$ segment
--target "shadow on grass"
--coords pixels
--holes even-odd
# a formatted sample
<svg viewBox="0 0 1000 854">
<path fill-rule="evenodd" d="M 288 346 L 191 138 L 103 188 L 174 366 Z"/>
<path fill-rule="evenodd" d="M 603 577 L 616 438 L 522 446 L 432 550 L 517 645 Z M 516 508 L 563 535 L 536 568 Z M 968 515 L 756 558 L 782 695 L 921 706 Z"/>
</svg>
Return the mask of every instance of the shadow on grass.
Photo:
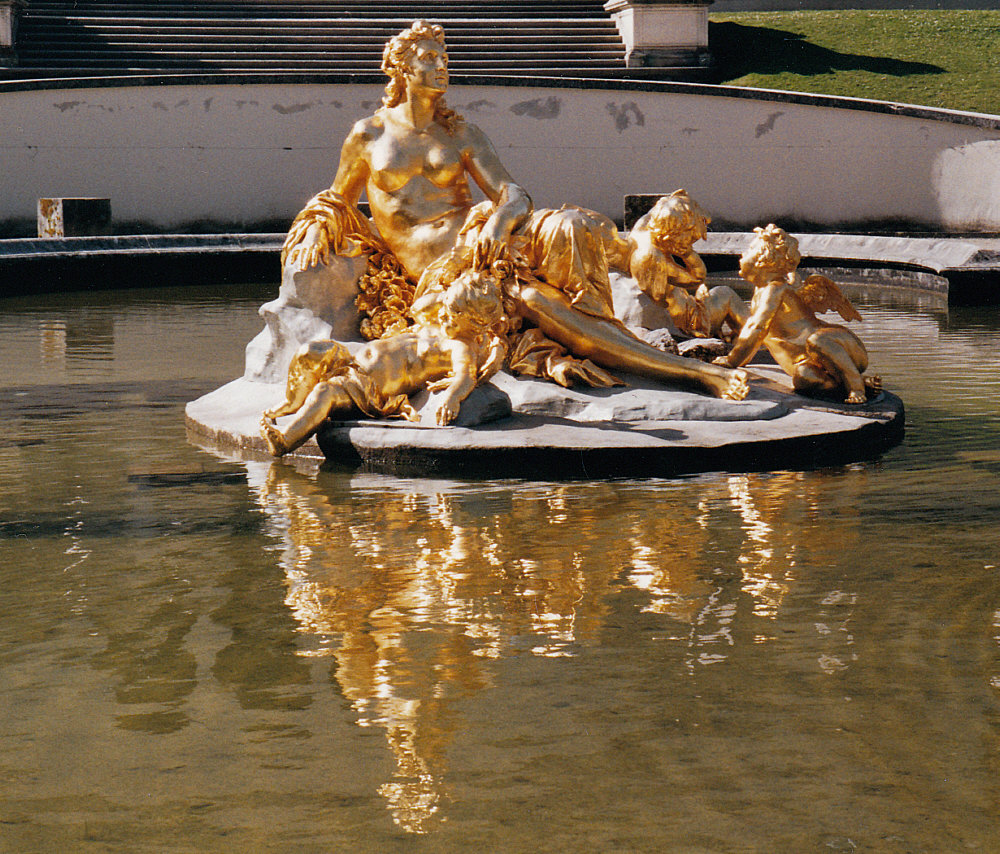
<svg viewBox="0 0 1000 854">
<path fill-rule="evenodd" d="M 714 22 L 709 25 L 709 40 L 716 67 L 715 82 L 721 82 L 741 77 L 748 74 L 772 74 L 791 73 L 805 75 L 827 74 L 836 71 L 865 71 L 881 75 L 902 76 L 943 73 L 945 69 L 929 63 L 904 61 L 885 57 L 876 57 L 842 53 L 810 43 L 801 34 L 777 29 L 743 25 L 731 22 Z"/>
</svg>

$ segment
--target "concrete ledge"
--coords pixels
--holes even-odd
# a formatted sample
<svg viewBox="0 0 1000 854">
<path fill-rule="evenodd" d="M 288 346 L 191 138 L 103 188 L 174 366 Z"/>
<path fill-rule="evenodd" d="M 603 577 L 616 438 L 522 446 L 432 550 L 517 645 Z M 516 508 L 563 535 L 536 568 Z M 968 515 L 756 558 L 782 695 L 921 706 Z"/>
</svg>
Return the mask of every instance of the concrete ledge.
<svg viewBox="0 0 1000 854">
<path fill-rule="evenodd" d="M 168 283 L 196 285 L 280 281 L 279 253 L 285 234 L 262 234 L 192 235 L 161 235 L 0 240 L 0 297 L 75 290 L 115 289 Z M 1000 301 L 1000 239 L 900 237 L 840 234 L 797 234 L 804 266 L 900 269 L 929 272 L 948 281 L 948 301 L 953 304 L 992 304 Z M 753 235 L 743 232 L 716 232 L 696 246 L 713 273 L 736 270 L 738 258 Z"/>
<path fill-rule="evenodd" d="M 682 94 L 794 104 L 885 114 L 971 126 L 989 130 L 1000 130 L 1000 116 L 963 111 L 949 110 L 910 104 L 799 92 L 662 80 L 531 76 L 522 74 L 496 75 L 451 74 L 450 86 L 487 86 L 658 92 L 666 94 Z M 307 72 L 297 73 L 198 73 L 113 75 L 98 77 L 64 77 L 17 79 L 0 81 L 0 95 L 8 92 L 139 87 L 269 84 L 290 85 L 326 84 L 349 85 L 372 84 L 384 86 L 386 77 L 376 73 L 338 75 Z M 640 72 L 644 69 L 629 69 L 630 73 Z M 645 69 L 653 75 L 658 69 Z"/>
<path fill-rule="evenodd" d="M 249 282 L 277 282 L 280 278 L 279 253 L 285 234 L 230 234 L 226 235 L 161 235 L 0 240 L 0 297 L 82 290 L 96 290 L 169 285 L 204 285 Z"/>
<path fill-rule="evenodd" d="M 1000 304 L 1000 241 L 957 238 L 884 236 L 841 234 L 794 234 L 798 238 L 803 267 L 845 267 L 883 269 L 901 269 L 930 272 L 948 281 L 947 298 L 951 305 Z M 738 259 L 752 238 L 751 233 L 709 233 L 707 239 L 695 245 L 712 272 L 738 269 Z M 987 248 L 994 243 L 998 248 Z"/>
</svg>

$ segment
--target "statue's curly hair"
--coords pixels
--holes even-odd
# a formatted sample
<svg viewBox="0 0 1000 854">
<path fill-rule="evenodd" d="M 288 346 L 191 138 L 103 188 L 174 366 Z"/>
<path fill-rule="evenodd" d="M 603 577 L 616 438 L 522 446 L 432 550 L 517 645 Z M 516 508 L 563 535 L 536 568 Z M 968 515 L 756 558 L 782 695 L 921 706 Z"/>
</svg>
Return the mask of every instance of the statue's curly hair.
<svg viewBox="0 0 1000 854">
<path fill-rule="evenodd" d="M 385 108 L 393 107 L 401 103 L 405 95 L 406 86 L 405 75 L 413 48 L 416 43 L 423 40 L 432 40 L 440 44 L 442 51 L 446 49 L 444 30 L 440 25 L 430 24 L 423 20 L 417 20 L 408 28 L 388 40 L 384 48 L 381 69 L 390 79 L 386 86 L 382 103 Z M 443 97 L 437 100 L 435 108 L 434 121 L 446 129 L 449 133 L 453 133 L 457 122 L 461 121 L 459 114 L 447 107 Z"/>
<path fill-rule="evenodd" d="M 797 239 L 789 234 L 783 229 L 772 223 L 764 227 L 755 227 L 755 236 L 740 258 L 741 267 L 746 264 L 766 271 L 788 273 L 794 271 L 801 260 Z"/>
<path fill-rule="evenodd" d="M 683 245 L 688 247 L 693 243 L 707 235 L 707 228 L 712 220 L 697 203 L 682 188 L 657 200 L 650 212 L 648 220 L 648 228 L 655 241 L 663 247 L 670 248 Z"/>
</svg>

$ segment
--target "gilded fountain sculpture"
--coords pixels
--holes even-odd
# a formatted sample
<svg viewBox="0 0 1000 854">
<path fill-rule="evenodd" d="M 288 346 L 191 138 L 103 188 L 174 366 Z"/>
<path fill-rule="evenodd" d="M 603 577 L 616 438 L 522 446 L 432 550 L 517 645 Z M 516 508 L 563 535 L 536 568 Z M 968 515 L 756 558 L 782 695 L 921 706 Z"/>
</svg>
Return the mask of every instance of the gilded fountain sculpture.
<svg viewBox="0 0 1000 854">
<path fill-rule="evenodd" d="M 597 392 L 649 382 L 715 400 L 715 414 L 694 417 L 722 422 L 775 418 L 787 409 L 753 388 L 774 387 L 747 364 L 763 347 L 791 379 L 794 393 L 858 406 L 881 387 L 877 377 L 864 377 L 868 359 L 863 343 L 848 328 L 819 321 L 813 312 L 837 309 L 847 321 L 861 318 L 829 278 L 814 275 L 801 282 L 795 239 L 773 225 L 760 229 L 739 270 L 755 293 L 748 304 L 728 285 L 707 286 L 707 268 L 693 245 L 706 236 L 710 218 L 683 189 L 663 197 L 625 234 L 599 212 L 567 204 L 558 209 L 536 209 L 527 191 L 507 172 L 486 134 L 446 105 L 448 55 L 442 27 L 419 20 L 386 43 L 381 67 L 389 78 L 380 108 L 355 124 L 344 141 L 332 186 L 313 197 L 293 221 L 282 250 L 283 283 L 319 272 L 321 302 L 340 288 L 340 313 L 349 320 L 319 323 L 302 298 L 285 294 L 260 310 L 269 323 L 268 374 L 251 370 L 250 344 L 246 379 L 284 384 L 285 396 L 257 409 L 260 434 L 272 456 L 289 454 L 333 421 L 394 418 L 443 428 L 455 423 L 471 395 L 482 386 L 515 377 Z M 715 349 L 696 358 L 680 354 L 671 335 L 637 328 L 616 311 L 616 282 L 629 281 L 634 296 L 657 306 L 674 336 L 712 340 Z M 412 395 L 437 392 L 430 415 L 417 413 Z M 671 420 L 661 407 L 647 421 Z M 298 313 L 292 322 L 278 317 L 287 310 Z M 366 195 L 371 218 L 358 205 Z M 475 203 L 473 186 L 487 198 Z"/>
</svg>

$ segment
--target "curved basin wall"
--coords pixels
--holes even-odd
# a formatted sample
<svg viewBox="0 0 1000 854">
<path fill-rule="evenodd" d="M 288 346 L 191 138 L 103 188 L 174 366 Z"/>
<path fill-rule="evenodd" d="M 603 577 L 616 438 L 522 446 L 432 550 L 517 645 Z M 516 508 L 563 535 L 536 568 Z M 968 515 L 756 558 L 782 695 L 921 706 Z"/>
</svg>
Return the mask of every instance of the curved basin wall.
<svg viewBox="0 0 1000 854">
<path fill-rule="evenodd" d="M 449 91 L 448 102 L 487 132 L 511 172 L 541 207 L 573 202 L 621 219 L 625 194 L 667 192 L 684 186 L 712 213 L 718 226 L 748 227 L 772 220 L 827 227 L 858 226 L 892 219 L 939 230 L 1000 230 L 1000 118 L 829 98 L 679 84 L 617 84 L 505 85 L 479 80 L 473 85 L 456 82 Z M 116 221 L 144 221 L 159 229 L 175 229 L 198 219 L 230 226 L 291 218 L 309 196 L 328 185 L 336 169 L 340 143 L 355 120 L 371 113 L 382 95 L 381 82 L 338 84 L 281 82 L 95 86 L 56 89 L 0 88 L 5 193 L 0 194 L 0 220 L 33 219 L 37 197 L 110 196 Z"/>
</svg>

